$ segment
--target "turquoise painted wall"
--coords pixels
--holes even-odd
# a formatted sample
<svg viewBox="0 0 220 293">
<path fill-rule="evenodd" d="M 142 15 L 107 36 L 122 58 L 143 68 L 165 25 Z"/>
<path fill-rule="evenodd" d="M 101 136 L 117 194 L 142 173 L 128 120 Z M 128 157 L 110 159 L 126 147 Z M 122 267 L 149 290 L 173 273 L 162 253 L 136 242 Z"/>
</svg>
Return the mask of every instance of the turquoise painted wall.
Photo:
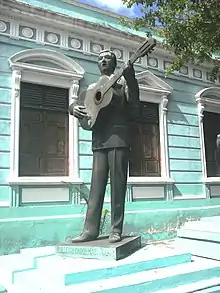
<svg viewBox="0 0 220 293">
<path fill-rule="evenodd" d="M 0 65 L 1 63 L 0 70 L 0 203 L 10 201 L 11 189 L 7 183 L 7 177 L 9 176 L 10 158 L 10 122 L 11 116 L 10 118 L 11 112 L 11 74 L 8 62 L 8 56 L 7 47 L 4 43 L 0 43 Z"/>
<path fill-rule="evenodd" d="M 170 177 L 175 180 L 174 189 L 174 196 L 189 195 L 195 196 L 198 195 L 205 195 L 205 187 L 203 183 L 202 172 L 201 151 L 199 134 L 198 117 L 198 111 L 195 99 L 195 94 L 205 86 L 202 83 L 194 84 L 184 81 L 180 81 L 168 79 L 167 81 L 174 89 L 171 95 L 168 105 L 168 114 L 167 118 L 168 128 L 169 162 L 170 168 Z"/>
</svg>

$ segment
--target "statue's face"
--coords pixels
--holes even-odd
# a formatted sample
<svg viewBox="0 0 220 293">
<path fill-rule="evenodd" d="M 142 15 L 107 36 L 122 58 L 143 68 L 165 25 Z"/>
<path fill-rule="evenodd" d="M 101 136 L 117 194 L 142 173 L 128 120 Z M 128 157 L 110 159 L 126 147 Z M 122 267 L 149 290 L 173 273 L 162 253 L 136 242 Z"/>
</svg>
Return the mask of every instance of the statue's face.
<svg viewBox="0 0 220 293">
<path fill-rule="evenodd" d="M 116 66 L 115 61 L 111 53 L 109 52 L 102 52 L 104 53 L 100 53 L 98 60 L 98 66 L 101 73 L 101 74 L 110 75 L 114 72 L 115 66 Z"/>
</svg>

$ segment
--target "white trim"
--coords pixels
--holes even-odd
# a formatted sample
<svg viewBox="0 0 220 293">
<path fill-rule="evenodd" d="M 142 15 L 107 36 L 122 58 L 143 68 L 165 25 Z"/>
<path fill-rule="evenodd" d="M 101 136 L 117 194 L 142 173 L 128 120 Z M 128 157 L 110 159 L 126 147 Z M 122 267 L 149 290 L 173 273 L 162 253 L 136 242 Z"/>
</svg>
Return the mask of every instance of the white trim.
<svg viewBox="0 0 220 293">
<path fill-rule="evenodd" d="M 47 176 L 49 177 L 16 177 L 18 178 L 13 177 L 9 177 L 8 182 L 11 185 L 32 185 L 30 186 L 37 185 L 59 185 L 78 184 L 82 184 L 83 182 L 83 180 L 77 177 L 66 176 L 60 177 L 51 177 Z"/>
<path fill-rule="evenodd" d="M 135 184 L 146 184 L 150 185 L 169 184 L 174 183 L 174 180 L 170 179 L 172 178 L 156 177 L 129 177 L 127 183 L 130 184 L 134 185 Z"/>
<path fill-rule="evenodd" d="M 10 206 L 10 202 L 8 201 L 0 201 L 0 208 L 3 207 L 9 207 Z"/>
<path fill-rule="evenodd" d="M 173 200 L 191 200 L 195 199 L 196 200 L 201 199 L 205 199 L 207 198 L 206 195 L 197 195 L 199 196 L 195 195 L 187 195 L 183 196 L 177 196 L 173 197 Z"/>
<path fill-rule="evenodd" d="M 31 61 L 35 61 L 37 60 L 42 61 L 49 62 L 55 65 L 57 65 L 64 69 L 64 71 L 71 72 L 73 77 L 74 76 L 78 73 L 81 77 L 84 73 L 84 69 L 77 63 L 72 59 L 68 57 L 61 53 L 57 52 L 56 51 L 47 49 L 40 48 L 38 49 L 30 49 L 21 51 L 11 56 L 9 60 L 9 63 L 11 67 L 19 62 L 19 65 L 26 65 L 23 63 L 27 63 Z"/>
<path fill-rule="evenodd" d="M 206 179 L 205 177 L 205 182 L 208 183 L 219 183 L 220 185 L 220 177 L 207 177 Z"/>
<path fill-rule="evenodd" d="M 11 150 L 10 171 L 9 184 L 54 184 L 77 183 L 81 184 L 83 182 L 79 179 L 78 160 L 78 129 L 76 120 L 73 116 L 69 115 L 69 176 L 65 177 L 62 176 L 58 177 L 19 177 L 18 171 L 19 149 L 19 132 L 20 110 L 20 85 L 21 81 L 37 83 L 52 86 L 58 86 L 69 89 L 69 104 L 78 97 L 79 81 L 84 76 L 84 71 L 82 67 L 69 57 L 55 51 L 46 49 L 30 49 L 15 54 L 9 59 L 9 63 L 12 69 L 12 92 L 11 115 Z M 55 67 L 40 66 L 30 63 L 37 60 L 48 62 L 53 66 L 58 65 L 59 69 Z"/>
<path fill-rule="evenodd" d="M 206 110 L 211 112 L 220 113 L 220 87 L 209 87 L 201 90 L 196 93 L 195 96 L 198 108 L 199 125 L 200 141 L 201 150 L 202 166 L 202 170 L 204 181 L 208 183 L 220 182 L 220 177 L 218 182 L 218 177 L 212 177 L 208 178 L 207 175 L 206 157 L 205 150 L 204 130 L 203 119 L 203 112 Z"/>
<path fill-rule="evenodd" d="M 167 129 L 167 111 L 168 95 L 172 92 L 172 87 L 171 87 L 151 72 L 147 70 L 136 74 L 136 77 L 138 81 L 140 90 L 140 100 L 142 101 L 155 103 L 159 104 L 159 120 L 160 142 L 160 147 L 161 169 L 161 177 L 128 177 L 128 183 L 145 184 L 155 184 L 170 183 L 174 182 L 169 178 L 168 149 L 168 145 L 167 138 L 168 140 Z"/>
</svg>

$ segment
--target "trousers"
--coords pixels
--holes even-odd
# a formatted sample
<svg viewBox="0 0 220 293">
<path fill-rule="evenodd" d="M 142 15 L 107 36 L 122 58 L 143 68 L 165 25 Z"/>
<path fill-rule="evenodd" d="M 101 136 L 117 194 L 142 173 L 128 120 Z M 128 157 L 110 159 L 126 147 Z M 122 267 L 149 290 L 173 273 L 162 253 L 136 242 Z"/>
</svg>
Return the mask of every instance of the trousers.
<svg viewBox="0 0 220 293">
<path fill-rule="evenodd" d="M 125 199 L 126 192 L 127 178 L 129 155 L 129 148 L 109 148 L 98 150 L 93 151 L 93 164 L 91 186 L 85 222 L 84 227 L 84 232 L 97 237 L 99 233 L 101 216 L 108 177 L 110 172 L 111 201 L 111 232 L 115 232 L 122 233 L 124 217 Z"/>
</svg>

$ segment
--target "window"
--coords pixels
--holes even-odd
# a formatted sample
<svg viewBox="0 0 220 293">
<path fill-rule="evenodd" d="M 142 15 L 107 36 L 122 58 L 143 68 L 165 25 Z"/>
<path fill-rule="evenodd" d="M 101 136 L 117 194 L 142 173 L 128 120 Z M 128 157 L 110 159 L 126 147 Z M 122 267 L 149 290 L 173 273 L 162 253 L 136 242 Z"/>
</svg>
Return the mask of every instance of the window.
<svg viewBox="0 0 220 293">
<path fill-rule="evenodd" d="M 217 139 L 217 135 L 220 134 L 220 113 L 216 113 L 212 112 L 204 111 L 203 127 L 204 129 L 204 138 L 205 148 L 206 160 L 207 176 L 210 177 L 219 177 L 220 175 L 220 167 L 218 163 L 220 154 L 217 150 L 216 145 Z"/>
<path fill-rule="evenodd" d="M 151 72 L 147 70 L 135 74 L 139 84 L 140 94 L 140 106 L 131 109 L 131 114 L 130 119 L 131 123 L 132 139 L 130 162 L 129 166 L 128 183 L 137 184 L 169 184 L 174 181 L 169 176 L 167 129 L 167 111 L 168 97 L 173 88 Z"/>
<path fill-rule="evenodd" d="M 68 176 L 68 126 L 69 122 L 68 107 L 68 90 L 60 88 L 53 87 L 21 82 L 20 105 L 20 126 L 19 149 L 19 176 Z"/>
<path fill-rule="evenodd" d="M 9 184 L 15 185 L 20 184 L 24 185 L 65 184 L 69 182 L 76 184 L 82 184 L 82 180 L 79 178 L 78 159 L 78 127 L 77 120 L 68 115 L 68 104 L 78 97 L 79 83 L 84 74 L 84 69 L 76 62 L 71 58 L 53 50 L 42 48 L 20 51 L 9 58 L 9 63 L 12 70 L 11 138 L 10 171 Z"/>
<path fill-rule="evenodd" d="M 216 159 L 218 159 L 220 155 L 217 151 L 217 136 L 220 132 L 220 94 L 219 87 L 210 87 L 204 88 L 196 93 L 195 95 L 198 106 L 199 123 L 200 139 L 201 151 L 202 165 L 202 169 L 205 182 L 212 183 L 219 182 L 220 172 Z"/>
<path fill-rule="evenodd" d="M 131 114 L 131 129 L 132 135 L 130 164 L 129 167 L 129 176 L 146 177 L 144 176 L 153 177 L 157 177 L 161 176 L 160 167 L 160 149 L 159 116 L 159 108 L 158 104 L 147 102 L 141 102 L 140 107 L 136 108 L 139 110 L 133 110 Z"/>
</svg>

